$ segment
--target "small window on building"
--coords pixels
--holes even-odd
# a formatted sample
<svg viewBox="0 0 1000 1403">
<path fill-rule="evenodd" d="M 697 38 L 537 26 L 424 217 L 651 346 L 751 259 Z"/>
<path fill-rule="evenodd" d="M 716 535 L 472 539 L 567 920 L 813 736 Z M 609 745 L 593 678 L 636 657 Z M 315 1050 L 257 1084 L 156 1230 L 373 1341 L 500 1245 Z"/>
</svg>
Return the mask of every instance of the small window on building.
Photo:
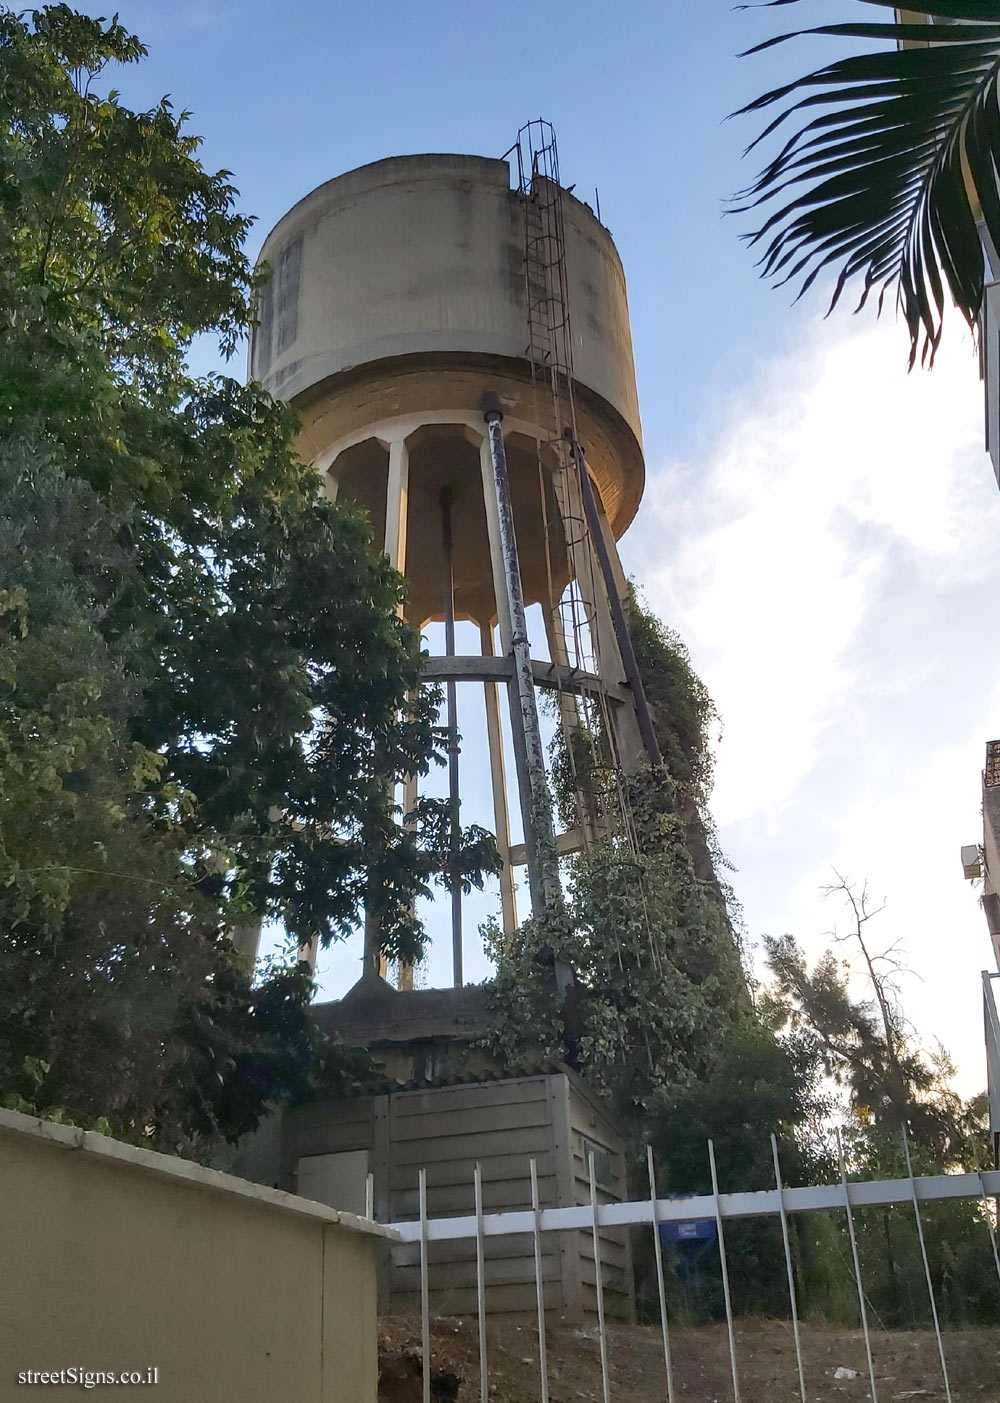
<svg viewBox="0 0 1000 1403">
<path fill-rule="evenodd" d="M 614 1183 L 614 1169 L 612 1155 L 606 1148 L 582 1133 L 577 1132 L 578 1141 L 586 1172 L 589 1174 L 589 1157 L 592 1153 L 594 1157 L 595 1178 L 597 1183 L 605 1187 L 612 1187 Z"/>
</svg>

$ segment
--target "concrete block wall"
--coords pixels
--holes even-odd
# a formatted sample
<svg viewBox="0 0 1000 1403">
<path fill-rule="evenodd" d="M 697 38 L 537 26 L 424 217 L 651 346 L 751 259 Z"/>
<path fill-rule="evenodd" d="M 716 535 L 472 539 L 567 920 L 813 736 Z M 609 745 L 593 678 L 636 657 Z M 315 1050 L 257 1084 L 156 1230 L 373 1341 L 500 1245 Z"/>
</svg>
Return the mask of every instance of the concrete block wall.
<svg viewBox="0 0 1000 1403">
<path fill-rule="evenodd" d="M 377 1403 L 377 1263 L 394 1234 L 317 1203 L 67 1126 L 0 1110 L 0 1198 L 4 1205 L 0 1242 L 0 1399 L 20 1397 L 19 1374 L 69 1374 L 65 1381 L 87 1389 L 84 1374 L 156 1371 L 155 1403 Z"/>
</svg>

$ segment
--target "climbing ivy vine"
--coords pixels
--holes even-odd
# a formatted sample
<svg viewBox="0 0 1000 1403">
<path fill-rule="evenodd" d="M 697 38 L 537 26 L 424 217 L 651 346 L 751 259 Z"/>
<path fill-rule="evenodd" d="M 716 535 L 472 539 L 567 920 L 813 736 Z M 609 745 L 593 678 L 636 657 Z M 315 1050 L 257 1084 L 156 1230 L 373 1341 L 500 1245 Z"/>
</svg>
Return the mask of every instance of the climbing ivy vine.
<svg viewBox="0 0 1000 1403">
<path fill-rule="evenodd" d="M 682 644 L 632 596 L 629 603 L 636 653 L 664 757 L 663 767 L 615 777 L 623 789 L 632 828 L 630 840 L 616 830 L 565 864 L 566 909 L 526 923 L 507 941 L 494 925 L 483 932 L 497 971 L 491 986 L 492 1027 L 489 1042 L 494 1054 L 510 1069 L 545 1061 L 567 1061 L 603 1092 L 626 1121 L 636 1125 L 668 1090 L 709 1077 L 721 1053 L 753 1016 L 737 934 L 717 867 L 714 837 L 704 809 L 712 773 L 711 732 L 717 713 Z M 588 759 L 600 751 L 603 737 L 577 731 L 569 747 L 560 729 L 553 750 L 553 777 L 562 818 L 570 820 L 575 787 L 583 786 L 586 806 L 606 804 L 606 794 L 586 791 L 588 777 L 602 771 Z"/>
</svg>

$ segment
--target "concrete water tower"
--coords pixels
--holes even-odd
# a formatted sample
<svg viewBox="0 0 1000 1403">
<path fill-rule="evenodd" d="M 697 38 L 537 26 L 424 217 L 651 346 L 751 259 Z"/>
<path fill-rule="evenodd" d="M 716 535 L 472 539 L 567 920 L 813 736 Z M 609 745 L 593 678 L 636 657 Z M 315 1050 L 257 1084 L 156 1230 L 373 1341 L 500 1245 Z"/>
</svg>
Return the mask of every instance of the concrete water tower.
<svg viewBox="0 0 1000 1403">
<path fill-rule="evenodd" d="M 645 477 L 623 267 L 609 234 L 589 207 L 561 188 L 551 127 L 532 122 L 505 159 L 430 154 L 383 160 L 331 180 L 296 205 L 269 234 L 261 255 L 270 267 L 251 348 L 251 374 L 301 413 L 300 452 L 323 474 L 328 493 L 366 508 L 375 538 L 407 580 L 406 617 L 417 627 L 444 621 L 445 650 L 426 667 L 427 679 L 445 684 L 452 727 L 457 686 L 483 687 L 496 835 L 504 866 L 500 888 L 504 928 L 516 927 L 514 867 L 526 865 L 533 910 L 559 900 L 559 858 L 615 831 L 623 775 L 659 755 L 628 635 L 617 542 L 637 511 Z M 368 1048 L 386 1071 L 383 1093 L 304 1105 L 274 1116 L 241 1163 L 239 1171 L 341 1208 L 363 1211 L 368 1173 L 381 1222 L 416 1216 L 421 1166 L 431 1214 L 472 1211 L 473 1167 L 481 1166 L 485 1208 L 530 1207 L 529 1159 L 536 1160 L 540 1206 L 569 1206 L 585 1198 L 588 1155 L 594 1154 L 604 1202 L 625 1196 L 622 1142 L 608 1110 L 572 1070 L 562 1065 L 500 1067 L 483 1050 L 486 1004 L 483 986 L 463 987 L 461 901 L 452 897 L 453 987 L 414 990 L 404 970 L 395 989 L 380 974 L 379 930 L 367 928 L 363 979 L 340 1001 L 313 1006 L 318 1022 L 348 1044 Z M 534 1261 L 524 1239 L 489 1239 L 487 1302 L 490 1310 L 534 1309 Z M 536 688 L 554 693 L 571 763 L 572 820 L 555 833 L 538 722 Z M 546 1299 L 557 1310 L 579 1314 L 594 1308 L 586 1237 L 570 1234 L 545 1267 Z M 429 1285 L 436 1311 L 475 1309 L 475 1266 L 460 1243 L 432 1243 Z M 384 1283 L 393 1306 L 412 1307 L 418 1279 L 411 1248 L 396 1248 Z M 608 1288 L 627 1313 L 631 1290 L 628 1239 L 606 1230 Z M 455 656 L 455 620 L 471 621 L 481 644 L 474 656 Z M 501 741 L 501 696 L 506 693 L 516 773 L 506 776 Z M 448 782 L 457 812 L 463 761 L 452 751 Z M 518 806 L 525 842 L 512 845 L 508 811 Z M 526 611 L 534 606 L 543 625 L 529 638 Z"/>
<path fill-rule="evenodd" d="M 426 676 L 445 685 L 453 730 L 456 685 L 483 686 L 505 930 L 517 925 L 513 867 L 526 864 L 533 909 L 538 909 L 557 884 L 556 857 L 589 843 L 606 820 L 581 793 L 577 820 L 563 834 L 552 833 L 535 699 L 536 687 L 556 692 L 564 732 L 600 733 L 608 770 L 632 769 L 646 752 L 658 759 L 621 611 L 625 584 L 615 544 L 635 515 L 645 480 L 624 274 L 611 237 L 589 207 L 561 189 L 551 127 L 532 122 L 505 160 L 459 155 L 422 155 L 385 159 L 330 180 L 298 203 L 269 233 L 260 256 L 270 267 L 251 348 L 250 374 L 297 408 L 302 420 L 300 451 L 324 476 L 328 493 L 367 509 L 375 538 L 407 580 L 406 618 L 416 627 L 443 620 L 446 655 L 431 659 Z M 508 692 L 516 774 L 507 782 L 501 740 L 499 687 Z M 455 656 L 454 621 L 472 621 L 481 644 L 475 656 Z M 463 983 L 461 898 L 453 895 L 453 984 Z M 545 640 L 527 638 L 525 608 L 541 604 Z M 378 930 L 366 932 L 366 976 L 378 969 Z M 519 804 L 525 843 L 511 845 L 509 804 Z M 453 753 L 449 787 L 457 812 L 461 769 Z"/>
</svg>

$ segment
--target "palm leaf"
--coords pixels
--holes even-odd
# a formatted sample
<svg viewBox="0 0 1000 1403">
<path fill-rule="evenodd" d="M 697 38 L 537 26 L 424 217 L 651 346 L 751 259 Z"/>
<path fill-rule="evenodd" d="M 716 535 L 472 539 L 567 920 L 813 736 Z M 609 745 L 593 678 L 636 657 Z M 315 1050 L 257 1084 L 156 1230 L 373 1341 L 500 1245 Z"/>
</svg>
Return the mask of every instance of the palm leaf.
<svg viewBox="0 0 1000 1403">
<path fill-rule="evenodd" d="M 940 18 L 946 18 L 987 21 L 1000 18 L 1000 8 L 995 0 L 936 0 L 931 5 L 922 0 L 918 3 L 897 4 L 895 0 L 862 0 L 862 2 L 896 10 L 916 12 Z M 757 4 L 741 4 L 734 7 L 739 10 L 776 7 L 799 2 L 796 0 L 762 0 Z"/>
<path fill-rule="evenodd" d="M 760 252 L 761 275 L 781 285 L 791 283 L 801 296 L 825 270 L 836 274 L 831 311 L 849 283 L 861 283 L 859 310 L 875 291 L 879 308 L 893 286 L 911 336 L 911 358 L 932 361 L 941 337 L 942 318 L 948 294 L 972 325 L 977 321 L 984 293 L 985 259 L 978 224 L 981 220 L 992 244 L 1000 249 L 1000 21 L 1000 4 L 975 0 L 934 0 L 933 11 L 960 21 L 947 24 L 859 23 L 822 26 L 779 36 L 749 50 L 751 54 L 804 34 L 878 40 L 892 47 L 846 57 L 769 92 L 740 110 L 742 115 L 781 107 L 747 151 L 798 120 L 799 125 L 731 208 L 743 212 L 757 208 L 768 216 L 757 230 L 745 236 Z M 769 0 L 772 6 L 796 1 Z"/>
</svg>

